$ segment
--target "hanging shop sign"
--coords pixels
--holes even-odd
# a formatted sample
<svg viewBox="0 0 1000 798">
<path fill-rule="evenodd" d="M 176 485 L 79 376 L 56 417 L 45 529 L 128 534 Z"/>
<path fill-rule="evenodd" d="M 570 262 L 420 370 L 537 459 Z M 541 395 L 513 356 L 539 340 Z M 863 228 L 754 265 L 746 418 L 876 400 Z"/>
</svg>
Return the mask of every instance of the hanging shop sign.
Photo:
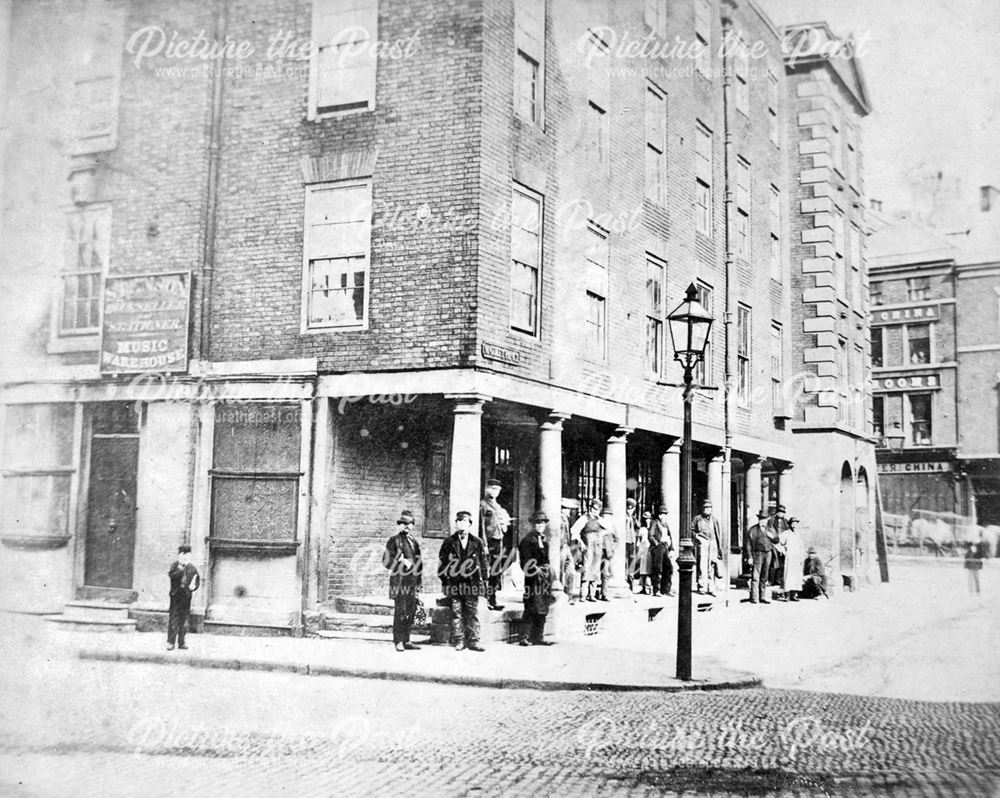
<svg viewBox="0 0 1000 798">
<path fill-rule="evenodd" d="M 188 367 L 188 341 L 191 288 L 190 272 L 108 277 L 105 282 L 100 367 L 102 373 L 135 373 L 148 372 L 171 373 L 186 372 Z"/>
</svg>

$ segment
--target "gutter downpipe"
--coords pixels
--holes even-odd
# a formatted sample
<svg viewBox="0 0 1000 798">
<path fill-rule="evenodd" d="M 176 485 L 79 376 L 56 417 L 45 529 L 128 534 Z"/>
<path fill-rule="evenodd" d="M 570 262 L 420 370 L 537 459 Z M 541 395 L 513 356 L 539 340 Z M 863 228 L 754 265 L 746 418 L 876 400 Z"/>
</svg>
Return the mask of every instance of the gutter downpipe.
<svg viewBox="0 0 1000 798">
<path fill-rule="evenodd" d="M 731 14 L 736 4 L 730 0 L 724 0 L 722 15 L 723 49 L 722 67 L 723 73 L 724 193 L 724 275 L 725 297 L 724 338 L 724 384 L 723 389 L 724 411 L 724 441 L 722 471 L 722 511 L 726 533 L 724 544 L 726 554 L 724 564 L 724 605 L 728 607 L 731 580 L 729 568 L 731 552 L 732 498 L 732 425 L 733 406 L 730 397 L 733 371 L 732 362 L 731 328 L 733 321 L 732 275 L 733 264 L 732 239 L 731 233 L 733 197 L 730 179 L 730 163 L 732 155 L 732 133 L 730 127 L 729 113 L 732 79 L 727 52 L 732 21 Z"/>
<path fill-rule="evenodd" d="M 209 357 L 211 341 L 211 316 L 217 218 L 219 167 L 221 152 L 221 132 L 225 60 L 215 65 L 213 75 L 209 149 L 208 172 L 203 218 L 204 236 L 202 253 L 199 345 L 198 358 L 203 363 Z M 218 0 L 214 25 L 214 42 L 222 41 L 227 34 L 228 24 L 228 0 Z"/>
</svg>

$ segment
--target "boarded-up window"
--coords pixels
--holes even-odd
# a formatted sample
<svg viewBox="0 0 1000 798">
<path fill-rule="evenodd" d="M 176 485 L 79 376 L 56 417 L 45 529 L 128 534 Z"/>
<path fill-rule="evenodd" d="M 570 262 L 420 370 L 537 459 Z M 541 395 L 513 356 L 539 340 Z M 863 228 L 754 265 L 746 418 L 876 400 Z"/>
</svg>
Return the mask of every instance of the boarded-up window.
<svg viewBox="0 0 1000 798">
<path fill-rule="evenodd" d="M 298 486 L 300 477 L 300 406 L 296 404 L 249 403 L 217 408 L 216 413 L 212 478 L 212 537 L 220 540 L 287 541 L 296 539 Z"/>
</svg>

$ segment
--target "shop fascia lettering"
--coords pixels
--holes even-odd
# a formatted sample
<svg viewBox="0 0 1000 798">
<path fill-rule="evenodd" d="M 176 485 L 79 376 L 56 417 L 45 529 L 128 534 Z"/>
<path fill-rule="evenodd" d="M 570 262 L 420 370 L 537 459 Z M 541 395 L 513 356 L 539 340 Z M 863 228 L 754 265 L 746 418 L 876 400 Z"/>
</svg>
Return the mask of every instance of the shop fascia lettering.
<svg viewBox="0 0 1000 798">
<path fill-rule="evenodd" d="M 939 305 L 924 306 L 882 310 L 872 312 L 870 320 L 874 323 L 881 323 L 902 322 L 918 320 L 923 321 L 931 321 L 939 319 Z"/>
</svg>

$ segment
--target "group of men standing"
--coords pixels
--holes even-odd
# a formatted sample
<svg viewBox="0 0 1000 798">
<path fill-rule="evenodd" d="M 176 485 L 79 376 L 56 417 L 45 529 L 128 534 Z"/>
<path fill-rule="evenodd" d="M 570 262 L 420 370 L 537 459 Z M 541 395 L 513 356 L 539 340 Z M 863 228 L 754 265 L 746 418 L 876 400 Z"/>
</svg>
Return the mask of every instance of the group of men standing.
<svg viewBox="0 0 1000 798">
<path fill-rule="evenodd" d="M 532 515 L 532 531 L 515 545 L 510 533 L 511 515 L 499 504 L 500 481 L 488 480 L 480 507 L 479 536 L 472 534 L 473 518 L 468 510 L 456 513 L 453 533 L 441 544 L 437 571 L 445 597 L 438 602 L 450 607 L 452 643 L 457 650 L 481 651 L 478 600 L 484 596 L 491 611 L 504 609 L 496 602 L 504 573 L 516 558 L 523 572 L 524 602 L 520 645 L 548 645 L 543 636 L 554 576 L 549 559 L 549 519 L 543 511 Z M 667 506 L 659 505 L 655 519 L 650 511 L 638 517 L 636 500 L 628 498 L 622 526 L 616 524 L 599 499 L 590 500 L 584 513 L 571 523 L 571 512 L 579 505 L 573 500 L 563 500 L 560 524 L 560 572 L 568 601 L 610 601 L 609 584 L 613 576 L 615 555 L 621 542 L 625 545 L 626 579 L 629 591 L 668 597 L 676 596 L 673 586 L 675 545 Z M 784 520 L 785 508 L 779 504 L 773 517 L 764 511 L 745 537 L 744 564 L 751 572 L 749 602 L 768 604 L 766 586 L 774 581 L 791 600 L 825 594 L 824 566 L 812 548 L 804 559 L 795 519 Z M 414 516 L 404 510 L 397 521 L 398 533 L 387 541 L 382 563 L 390 570 L 389 593 L 395 604 L 393 632 L 394 646 L 399 652 L 419 648 L 409 640 L 422 584 L 422 562 L 419 541 L 413 536 Z M 696 562 L 696 592 L 715 596 L 718 580 L 726 578 L 721 526 L 708 499 L 692 522 L 691 534 Z"/>
<path fill-rule="evenodd" d="M 439 552 L 437 571 L 444 597 L 440 602 L 450 608 L 452 644 L 457 651 L 483 652 L 478 607 L 479 598 L 485 596 L 490 610 L 503 610 L 496 600 L 504 572 L 512 561 L 513 553 L 505 543 L 511 522 L 510 514 L 497 502 L 502 487 L 498 480 L 489 480 L 480 507 L 480 535 L 471 534 L 473 520 L 471 512 L 459 510 L 454 520 L 454 532 L 443 542 Z M 419 542 L 413 535 L 414 517 L 410 511 L 404 510 L 397 521 L 397 534 L 388 539 L 383 556 L 383 565 L 390 571 L 389 596 L 394 602 L 393 641 L 397 651 L 418 650 L 410 639 L 422 584 L 423 564 Z M 546 539 L 549 518 L 539 511 L 532 518 L 532 531 L 516 545 L 517 558 L 524 575 L 524 603 L 522 645 L 551 645 L 544 638 L 544 627 L 550 601 L 552 576 Z"/>
<path fill-rule="evenodd" d="M 744 565 L 751 571 L 749 603 L 770 604 L 767 587 L 772 584 L 786 600 L 797 601 L 799 597 L 816 598 L 820 595 L 826 595 L 826 578 L 824 564 L 814 548 L 810 547 L 805 555 L 802 541 L 797 528 L 798 518 L 785 518 L 785 506 L 778 504 L 773 516 L 763 509 L 758 515 L 758 522 L 747 531 L 744 549 Z"/>
</svg>

